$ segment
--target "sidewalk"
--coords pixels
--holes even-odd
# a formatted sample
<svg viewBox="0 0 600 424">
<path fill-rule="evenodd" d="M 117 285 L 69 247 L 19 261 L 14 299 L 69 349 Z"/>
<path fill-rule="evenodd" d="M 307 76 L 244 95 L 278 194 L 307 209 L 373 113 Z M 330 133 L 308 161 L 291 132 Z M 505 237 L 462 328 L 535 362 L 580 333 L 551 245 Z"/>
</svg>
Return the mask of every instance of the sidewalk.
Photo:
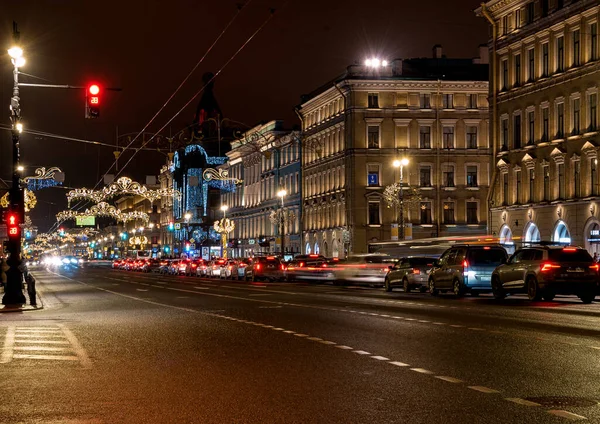
<svg viewBox="0 0 600 424">
<path fill-rule="evenodd" d="M 36 295 L 37 305 L 31 305 L 28 303 L 21 305 L 20 304 L 14 305 L 0 305 L 0 313 L 33 311 L 40 310 L 44 309 L 43 301 L 38 290 L 36 290 Z M 26 288 L 24 288 L 23 291 L 27 302 L 29 302 L 29 297 L 28 297 Z M 4 292 L 4 286 L 0 290 L 0 299 Z"/>
</svg>

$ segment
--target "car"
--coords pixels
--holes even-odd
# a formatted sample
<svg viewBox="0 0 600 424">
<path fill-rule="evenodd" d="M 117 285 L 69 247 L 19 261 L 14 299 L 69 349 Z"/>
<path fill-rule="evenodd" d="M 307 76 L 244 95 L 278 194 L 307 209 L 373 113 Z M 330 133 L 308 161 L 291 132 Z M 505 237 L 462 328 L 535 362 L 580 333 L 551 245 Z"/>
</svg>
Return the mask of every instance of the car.
<svg viewBox="0 0 600 424">
<path fill-rule="evenodd" d="M 167 273 L 170 275 L 176 275 L 178 272 L 179 263 L 182 261 L 178 260 L 173 260 L 171 261 L 170 261 Z"/>
<path fill-rule="evenodd" d="M 290 262 L 284 265 L 284 270 L 283 274 L 286 281 L 304 280 L 311 281 L 323 281 L 329 279 L 334 281 L 335 277 L 332 271 L 329 268 L 326 273 L 322 272 L 325 268 L 328 268 L 328 261 L 323 255 L 311 254 L 309 255 L 298 255 Z"/>
<path fill-rule="evenodd" d="M 383 254 L 363 254 L 361 255 L 351 255 L 342 263 L 337 264 L 333 269 L 335 276 L 335 284 L 340 284 L 348 282 L 366 283 L 372 286 L 376 286 L 383 287 L 385 283 L 385 279 L 389 271 L 389 267 L 395 265 L 396 259 L 391 256 Z"/>
<path fill-rule="evenodd" d="M 242 258 L 237 261 L 236 265 L 233 270 L 232 278 L 236 279 L 245 280 L 246 278 L 246 271 L 247 267 L 251 264 L 252 260 L 251 258 Z"/>
<path fill-rule="evenodd" d="M 123 268 L 123 269 L 128 271 L 133 270 L 133 268 L 135 260 L 131 258 L 128 258 L 125 262 Z"/>
<path fill-rule="evenodd" d="M 503 299 L 508 295 L 518 293 L 526 293 L 529 299 L 533 301 L 543 299 L 547 301 L 552 301 L 556 294 L 577 295 L 585 303 L 591 303 L 598 292 L 600 267 L 585 249 L 571 246 L 566 247 L 558 246 L 533 246 L 518 250 L 503 264 L 499 265 L 492 274 L 492 292 L 497 300 Z"/>
<path fill-rule="evenodd" d="M 233 278 L 234 272 L 234 268 L 236 268 L 236 275 L 237 273 L 237 263 L 238 261 L 234 259 L 228 259 L 221 265 L 220 272 L 220 278 L 226 279 L 227 278 Z"/>
<path fill-rule="evenodd" d="M 168 274 L 169 268 L 169 267 L 171 260 L 167 259 L 162 259 L 159 264 L 159 267 L 157 272 L 161 274 Z"/>
<path fill-rule="evenodd" d="M 187 271 L 191 266 L 192 261 L 189 259 L 186 259 L 179 261 L 175 268 L 174 274 L 179 275 L 187 275 Z"/>
<path fill-rule="evenodd" d="M 428 282 L 429 292 L 435 297 L 441 292 L 452 291 L 456 296 L 460 297 L 467 293 L 476 296 L 483 292 L 492 292 L 491 280 L 492 274 L 498 265 L 505 263 L 507 259 L 506 249 L 499 245 L 476 245 L 462 244 L 453 246 L 445 251 L 434 265 L 429 275 Z"/>
<path fill-rule="evenodd" d="M 160 261 L 157 259 L 152 259 L 148 260 L 145 260 L 141 267 L 141 271 L 146 273 L 151 272 L 159 272 L 160 266 Z"/>
<path fill-rule="evenodd" d="M 216 259 L 211 261 L 208 266 L 207 275 L 209 277 L 219 277 L 220 279 L 221 273 L 221 267 L 225 265 L 227 261 L 228 260 L 224 259 L 220 258 L 221 259 Z"/>
<path fill-rule="evenodd" d="M 205 260 L 201 259 L 196 268 L 196 276 L 201 277 L 206 277 L 208 276 L 209 262 Z"/>
<path fill-rule="evenodd" d="M 119 259 L 117 259 L 113 261 L 112 266 L 113 269 L 119 269 L 120 265 L 123 260 Z"/>
<path fill-rule="evenodd" d="M 428 289 L 428 278 L 429 272 L 435 264 L 435 258 L 429 257 L 403 257 L 396 264 L 392 266 L 384 281 L 385 292 L 391 292 L 396 287 L 402 287 L 405 293 L 409 292 L 413 289 L 418 289 L 422 294 Z"/>
<path fill-rule="evenodd" d="M 276 281 L 281 280 L 283 276 L 283 267 L 279 258 L 275 256 L 259 256 L 253 258 L 251 262 L 245 267 L 245 279 L 251 281 L 265 280 Z"/>
<path fill-rule="evenodd" d="M 185 275 L 188 276 L 196 276 L 198 267 L 199 267 L 205 262 L 201 259 L 194 259 L 186 261 L 185 260 L 186 266 Z"/>
</svg>

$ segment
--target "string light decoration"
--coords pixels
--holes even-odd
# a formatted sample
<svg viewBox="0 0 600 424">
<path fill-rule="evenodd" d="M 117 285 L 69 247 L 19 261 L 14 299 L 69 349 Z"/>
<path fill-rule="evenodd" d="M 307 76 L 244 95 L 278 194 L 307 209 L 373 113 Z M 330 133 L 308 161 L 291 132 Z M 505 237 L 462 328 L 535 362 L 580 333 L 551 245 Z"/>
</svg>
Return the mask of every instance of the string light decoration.
<svg viewBox="0 0 600 424">
<path fill-rule="evenodd" d="M 57 221 L 62 222 L 68 220 L 72 220 L 78 217 L 87 217 L 91 216 L 104 217 L 110 217 L 114 219 L 125 223 L 129 221 L 140 220 L 147 222 L 149 221 L 149 217 L 147 213 L 138 211 L 132 212 L 122 212 L 115 207 L 105 202 L 101 202 L 82 212 L 78 212 L 71 210 L 67 210 L 60 212 L 56 215 Z"/>
<path fill-rule="evenodd" d="M 296 214 L 290 210 L 282 209 L 279 209 L 270 211 L 269 219 L 274 225 L 279 226 L 284 222 L 286 228 L 290 228 L 293 224 L 296 218 Z"/>
<path fill-rule="evenodd" d="M 209 183 L 214 181 L 225 182 L 231 183 L 235 185 L 239 185 L 242 184 L 243 180 L 233 177 L 229 177 L 229 173 L 228 170 L 222 169 L 206 168 L 202 175 L 203 179 Z"/>
<path fill-rule="evenodd" d="M 56 167 L 52 167 L 48 169 L 44 167 L 40 167 L 35 170 L 35 175 L 23 178 L 23 182 L 26 184 L 28 189 L 32 191 L 55 186 L 62 185 L 64 178 L 64 173 L 60 168 Z"/>
<path fill-rule="evenodd" d="M 163 188 L 155 190 L 148 189 L 147 187 L 127 177 L 122 177 L 100 190 L 93 190 L 85 188 L 75 189 L 66 194 L 69 206 L 73 200 L 89 200 L 99 204 L 115 196 L 126 194 L 138 195 L 150 201 L 151 203 L 163 197 L 172 197 L 181 198 L 181 192 L 168 188 Z"/>
<path fill-rule="evenodd" d="M 25 212 L 29 212 L 32 209 L 37 205 L 37 198 L 33 192 L 25 188 L 24 193 L 24 201 L 25 203 L 24 208 Z M 0 206 L 4 208 L 9 208 L 9 194 L 7 191 L 0 199 Z"/>
<path fill-rule="evenodd" d="M 218 220 L 214 222 L 214 226 L 213 227 L 216 232 L 221 234 L 222 251 L 222 255 L 225 260 L 227 257 L 227 235 L 235 229 L 235 225 L 234 221 L 233 221 L 228 218 L 223 218 L 222 220 Z"/>
<path fill-rule="evenodd" d="M 400 204 L 400 183 L 394 183 L 385 187 L 383 194 L 383 197 L 386 203 L 388 208 L 394 207 L 398 207 Z M 422 197 L 420 192 L 417 188 L 404 186 L 402 189 L 402 200 L 404 205 L 410 208 L 416 205 L 421 201 Z"/>
</svg>

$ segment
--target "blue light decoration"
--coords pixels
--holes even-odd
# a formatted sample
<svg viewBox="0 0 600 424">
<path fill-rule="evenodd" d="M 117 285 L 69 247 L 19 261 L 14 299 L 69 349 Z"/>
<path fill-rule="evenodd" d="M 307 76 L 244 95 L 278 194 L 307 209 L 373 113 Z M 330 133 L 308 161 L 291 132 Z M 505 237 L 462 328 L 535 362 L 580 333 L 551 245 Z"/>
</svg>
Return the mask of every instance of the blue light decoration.
<svg viewBox="0 0 600 424">
<path fill-rule="evenodd" d="M 168 226 L 168 230 L 170 231 L 174 231 L 174 224 L 173 222 L 169 222 Z"/>
<path fill-rule="evenodd" d="M 59 182 L 53 179 L 31 179 L 27 181 L 27 188 L 31 191 L 35 191 L 51 187 L 59 186 L 62 185 L 62 182 Z"/>
<path fill-rule="evenodd" d="M 216 188 L 219 189 L 224 192 L 228 193 L 232 193 L 236 191 L 236 184 L 235 184 L 231 181 L 226 181 L 212 180 L 208 182 L 208 186 L 212 188 Z"/>
<path fill-rule="evenodd" d="M 29 239 L 30 237 L 31 239 L 31 233 L 28 229 L 25 233 L 25 238 Z"/>
<path fill-rule="evenodd" d="M 164 252 L 168 254 L 170 252 L 170 248 L 169 246 L 165 246 L 164 248 Z"/>
</svg>

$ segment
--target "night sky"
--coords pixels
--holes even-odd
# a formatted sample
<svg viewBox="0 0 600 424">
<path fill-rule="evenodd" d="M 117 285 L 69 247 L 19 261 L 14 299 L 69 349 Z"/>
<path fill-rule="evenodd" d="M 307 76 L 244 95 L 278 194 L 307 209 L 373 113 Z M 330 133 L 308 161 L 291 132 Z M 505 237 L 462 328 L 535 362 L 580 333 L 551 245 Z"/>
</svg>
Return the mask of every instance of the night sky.
<svg viewBox="0 0 600 424">
<path fill-rule="evenodd" d="M 18 23 L 27 64 L 21 71 L 43 78 L 48 81 L 21 76 L 23 82 L 83 85 L 93 80 L 107 87 L 120 87 L 122 92 L 104 92 L 100 119 L 84 120 L 84 90 L 63 90 L 23 87 L 21 91 L 23 122 L 26 128 L 72 137 L 114 144 L 117 135 L 140 131 L 165 102 L 237 12 L 241 1 L 157 0 L 86 1 L 76 0 L 3 2 L 0 18 L 0 37 L 4 52 L 12 42 L 12 20 Z M 348 65 L 374 55 L 388 59 L 430 56 L 432 45 L 441 43 L 447 57 L 476 57 L 478 44 L 487 42 L 488 32 L 485 20 L 476 17 L 472 11 L 481 3 L 476 0 L 427 1 L 355 0 L 246 0 L 246 5 L 220 41 L 171 102 L 147 129 L 153 132 L 159 130 L 202 86 L 202 75 L 208 71 L 216 72 L 269 16 L 271 8 L 277 9 L 274 16 L 215 80 L 215 92 L 224 116 L 251 125 L 274 119 L 283 119 L 288 127 L 299 124 L 293 110 L 300 97 L 342 73 Z M 93 186 L 113 161 L 112 149 L 24 134 L 22 141 L 22 159 L 30 175 L 37 166 L 60 166 L 66 171 L 66 185 L 72 187 Z M 49 189 L 38 194 L 40 202 L 32 214 L 33 222 L 45 230 L 54 220 L 54 214 L 65 208 L 64 189 Z M 157 174 L 165 156 L 155 152 L 145 152 L 138 155 L 124 174 L 140 180 L 147 174 Z M 8 108 L 12 84 L 10 59 L 5 53 L 2 57 L 0 92 L 1 125 L 10 125 Z M 10 132 L 2 130 L 0 149 L 0 178 L 11 179 Z M 162 132 L 168 135 L 191 123 L 199 96 Z"/>
</svg>

